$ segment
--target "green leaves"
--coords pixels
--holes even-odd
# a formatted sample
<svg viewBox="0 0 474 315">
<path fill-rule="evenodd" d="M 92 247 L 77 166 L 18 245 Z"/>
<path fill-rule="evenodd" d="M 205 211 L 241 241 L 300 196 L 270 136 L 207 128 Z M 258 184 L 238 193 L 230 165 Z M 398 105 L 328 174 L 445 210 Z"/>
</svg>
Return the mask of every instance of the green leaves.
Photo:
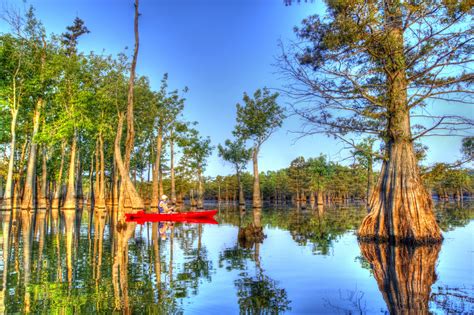
<svg viewBox="0 0 474 315">
<path fill-rule="evenodd" d="M 258 147 L 271 136 L 270 135 L 278 128 L 282 126 L 283 121 L 286 117 L 284 113 L 284 109 L 278 105 L 276 101 L 279 95 L 278 93 L 271 93 L 267 88 L 263 88 L 263 90 L 259 89 L 253 94 L 253 98 L 244 93 L 243 100 L 245 105 L 237 104 L 237 124 L 233 133 L 238 138 L 245 140 L 250 140 L 254 141 L 254 145 Z"/>
<path fill-rule="evenodd" d="M 245 169 L 246 165 L 251 158 L 251 149 L 247 149 L 243 140 L 241 139 L 237 139 L 233 141 L 227 139 L 225 142 L 225 147 L 220 144 L 218 146 L 218 154 L 221 158 L 230 163 L 234 165 L 237 173 L 238 173 Z"/>
</svg>

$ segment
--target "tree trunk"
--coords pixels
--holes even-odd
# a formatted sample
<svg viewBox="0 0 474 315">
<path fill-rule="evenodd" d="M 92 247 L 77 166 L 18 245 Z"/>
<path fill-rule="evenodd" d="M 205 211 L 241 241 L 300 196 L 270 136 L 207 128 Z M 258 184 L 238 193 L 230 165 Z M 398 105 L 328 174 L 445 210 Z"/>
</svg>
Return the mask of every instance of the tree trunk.
<svg viewBox="0 0 474 315">
<path fill-rule="evenodd" d="M 11 112 L 12 119 L 11 124 L 11 136 L 10 155 L 9 160 L 7 177 L 4 196 L 2 205 L 2 209 L 6 209 L 7 210 L 12 208 L 13 190 L 13 180 L 14 160 L 16 140 L 16 124 L 18 113 L 18 109 L 12 109 Z"/>
<path fill-rule="evenodd" d="M 80 151 L 77 151 L 77 162 L 76 181 L 75 185 L 76 193 L 77 205 L 82 208 L 83 202 L 83 193 L 82 177 L 83 169 L 83 164 L 80 157 Z"/>
<path fill-rule="evenodd" d="M 120 146 L 124 115 L 120 112 L 118 124 L 117 133 L 114 146 L 115 158 L 116 164 L 118 168 L 121 178 L 120 192 L 119 201 L 119 209 L 144 209 L 144 204 L 141 198 L 138 194 L 129 176 L 129 172 L 125 167 L 124 163 L 122 159 Z"/>
<path fill-rule="evenodd" d="M 259 147 L 257 146 L 255 147 L 254 147 L 252 156 L 253 162 L 254 183 L 253 188 L 253 208 L 261 208 L 262 206 L 260 190 L 259 174 L 258 167 L 258 159 Z"/>
<path fill-rule="evenodd" d="M 119 190 L 120 192 L 119 185 L 120 185 L 119 181 L 119 177 L 117 165 L 115 158 L 114 157 L 113 164 L 113 169 L 112 196 L 112 205 L 113 207 L 117 207 L 119 203 Z"/>
<path fill-rule="evenodd" d="M 155 164 L 153 170 L 153 188 L 152 193 L 151 208 L 156 208 L 158 207 L 158 203 L 162 194 L 160 194 L 160 186 L 159 181 L 161 165 L 162 142 L 162 127 L 160 126 L 158 130 L 158 133 L 156 141 L 156 155 Z"/>
<path fill-rule="evenodd" d="M 239 206 L 245 206 L 245 200 L 243 188 L 243 185 L 240 172 L 239 170 L 237 173 L 238 184 L 239 188 Z M 220 199 L 220 189 L 219 191 L 219 201 Z"/>
<path fill-rule="evenodd" d="M 369 199 L 372 194 L 373 190 L 373 163 L 372 158 L 370 155 L 368 159 L 367 176 L 367 188 L 366 201 L 366 205 L 369 205 Z"/>
<path fill-rule="evenodd" d="M 202 168 L 200 165 L 198 168 L 198 189 L 197 208 L 199 209 L 203 209 L 203 206 L 204 190 L 203 183 Z"/>
<path fill-rule="evenodd" d="M 76 183 L 75 179 L 76 159 L 76 146 L 77 146 L 75 133 L 74 132 L 73 141 L 71 146 L 70 161 L 68 175 L 67 187 L 67 191 L 65 199 L 63 206 L 64 209 L 76 209 Z"/>
<path fill-rule="evenodd" d="M 392 244 L 360 243 L 361 253 L 370 264 L 375 279 L 386 303 L 390 314 L 429 314 L 429 304 L 431 287 L 436 280 L 436 275 L 435 268 L 441 246 L 440 244 L 415 247 L 404 245 L 395 246 Z"/>
<path fill-rule="evenodd" d="M 46 148 L 42 147 L 42 165 L 41 186 L 40 184 L 41 188 L 39 191 L 38 198 L 38 206 L 37 204 L 38 209 L 45 209 L 48 207 L 47 192 L 47 184 L 48 186 L 47 179 L 47 153 Z"/>
<path fill-rule="evenodd" d="M 318 190 L 317 193 L 317 205 L 324 205 L 324 199 L 323 192 L 320 190 Z"/>
<path fill-rule="evenodd" d="M 159 176 L 158 180 L 159 192 L 159 196 L 162 196 L 164 194 L 163 181 L 163 177 L 162 168 L 160 164 L 159 171 L 158 176 Z"/>
<path fill-rule="evenodd" d="M 171 201 L 174 206 L 176 203 L 176 196 L 175 179 L 174 160 L 174 147 L 173 134 L 171 131 L 170 138 L 170 167 L 171 187 Z"/>
<path fill-rule="evenodd" d="M 431 198 L 424 186 L 418 170 L 417 161 L 413 147 L 410 125 L 410 110 L 407 104 L 407 81 L 405 71 L 406 67 L 403 52 L 403 32 L 401 22 L 401 9 L 393 3 L 385 3 L 385 19 L 387 20 L 388 34 L 391 43 L 395 43 L 391 47 L 390 58 L 387 65 L 387 111 L 388 126 L 386 132 L 387 144 L 387 158 L 383 162 L 382 168 L 378 182 L 369 202 L 370 213 L 364 219 L 358 232 L 360 240 L 387 240 L 408 243 L 427 243 L 438 242 L 442 240 L 441 231 L 437 224 L 432 210 L 433 206 Z"/>
<path fill-rule="evenodd" d="M 32 140 L 28 162 L 27 171 L 24 187 L 24 189 L 21 207 L 23 209 L 34 209 L 34 194 L 33 196 L 35 182 L 36 168 L 37 144 L 35 140 L 35 137 L 38 132 L 39 128 L 40 120 L 40 108 L 43 106 L 39 104 L 43 102 L 43 98 L 39 98 L 34 112 L 33 119 L 33 125 Z"/>
<path fill-rule="evenodd" d="M 98 181 L 98 186 L 97 184 L 98 190 L 97 192 L 95 205 L 97 208 L 104 209 L 105 207 L 105 163 L 103 143 L 103 136 L 101 132 L 99 133 L 98 144 L 99 144 L 98 149 L 100 159 L 99 162 L 99 172 L 97 176 L 96 181 Z"/>
<path fill-rule="evenodd" d="M 61 197 L 62 185 L 62 176 L 64 163 L 65 151 L 65 143 L 63 142 L 61 146 L 61 159 L 59 171 L 58 176 L 56 180 L 55 190 L 52 202 L 52 209 L 56 209 L 55 210 L 59 209 L 59 202 Z"/>
<path fill-rule="evenodd" d="M 125 155 L 123 159 L 121 154 L 120 145 L 122 135 L 123 115 L 119 112 L 119 120 L 117 133 L 114 146 L 115 158 L 121 178 L 121 182 L 119 202 L 119 208 L 126 209 L 143 209 L 144 205 L 143 201 L 137 192 L 133 183 L 130 178 L 130 165 L 131 153 L 134 147 L 134 137 L 135 133 L 134 128 L 134 88 L 135 74 L 139 45 L 138 20 L 139 15 L 138 8 L 138 0 L 135 0 L 134 30 L 135 40 L 134 52 L 131 65 L 129 82 L 127 106 L 127 133 L 125 151 Z"/>
</svg>

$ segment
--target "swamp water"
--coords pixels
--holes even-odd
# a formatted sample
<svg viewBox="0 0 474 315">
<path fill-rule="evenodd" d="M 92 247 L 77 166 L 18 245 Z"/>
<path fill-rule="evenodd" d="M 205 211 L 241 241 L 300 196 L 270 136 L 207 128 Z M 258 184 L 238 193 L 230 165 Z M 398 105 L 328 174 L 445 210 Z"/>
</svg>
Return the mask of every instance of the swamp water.
<svg viewBox="0 0 474 315">
<path fill-rule="evenodd" d="M 470 204 L 460 207 L 453 204 L 437 204 L 436 214 L 445 238 L 443 244 L 435 246 L 408 247 L 357 243 L 355 232 L 365 214 L 365 208 L 353 206 L 312 209 L 268 209 L 240 214 L 238 210 L 222 206 L 217 217 L 218 225 L 198 224 L 125 223 L 115 214 L 103 211 L 38 211 L 34 214 L 19 210 L 14 214 L 1 211 L 0 264 L 1 285 L 0 298 L 0 313 L 132 313 L 136 314 L 153 313 L 217 314 L 256 313 L 334 314 L 361 313 L 474 313 L 474 206 Z M 262 243 L 238 240 L 239 228 L 260 220 L 266 237 Z"/>
</svg>

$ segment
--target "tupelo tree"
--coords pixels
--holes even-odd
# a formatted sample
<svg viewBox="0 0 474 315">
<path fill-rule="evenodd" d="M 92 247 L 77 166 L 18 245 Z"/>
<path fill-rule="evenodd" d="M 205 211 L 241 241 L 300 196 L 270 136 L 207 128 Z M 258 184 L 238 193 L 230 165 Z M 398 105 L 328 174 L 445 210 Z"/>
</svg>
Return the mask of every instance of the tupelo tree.
<svg viewBox="0 0 474 315">
<path fill-rule="evenodd" d="M 244 207 L 245 201 L 242 181 L 241 178 L 241 174 L 251 157 L 251 149 L 247 149 L 245 146 L 244 141 L 237 139 L 234 141 L 227 139 L 224 144 L 226 146 L 218 145 L 218 155 L 224 160 L 230 163 L 234 166 L 238 183 L 239 191 L 239 205 Z"/>
<path fill-rule="evenodd" d="M 262 208 L 258 166 L 258 155 L 262 144 L 275 132 L 277 128 L 281 127 L 285 116 L 284 109 L 277 104 L 276 100 L 279 95 L 278 93 L 271 94 L 267 88 L 258 89 L 253 93 L 253 98 L 245 93 L 243 97 L 244 105 L 237 104 L 237 124 L 233 133 L 238 138 L 244 140 L 249 140 L 253 141 L 252 157 L 254 178 L 253 201 L 253 208 Z"/>
<path fill-rule="evenodd" d="M 443 239 L 433 214 L 431 198 L 423 185 L 419 172 L 413 142 L 423 136 L 462 134 L 472 126 L 472 120 L 455 115 L 429 116 L 420 111 L 430 101 L 466 104 L 472 102 L 472 90 L 468 89 L 474 78 L 468 67 L 472 64 L 472 30 L 469 26 L 469 20 L 472 10 L 467 1 L 443 1 L 439 0 L 419 1 L 382 0 L 376 1 L 326 1 L 327 13 L 325 17 L 311 16 L 303 21 L 302 26 L 295 30 L 300 42 L 293 45 L 289 53 L 283 52 L 280 63 L 283 75 L 292 80 L 287 87 L 288 94 L 295 99 L 294 111 L 303 119 L 305 126 L 303 132 L 308 134 L 325 133 L 339 137 L 364 134 L 376 135 L 383 143 L 385 151 L 381 173 L 369 201 L 370 212 L 364 220 L 358 232 L 360 240 L 385 240 L 414 243 L 437 242 Z M 312 102 L 306 107 L 304 102 Z"/>
</svg>

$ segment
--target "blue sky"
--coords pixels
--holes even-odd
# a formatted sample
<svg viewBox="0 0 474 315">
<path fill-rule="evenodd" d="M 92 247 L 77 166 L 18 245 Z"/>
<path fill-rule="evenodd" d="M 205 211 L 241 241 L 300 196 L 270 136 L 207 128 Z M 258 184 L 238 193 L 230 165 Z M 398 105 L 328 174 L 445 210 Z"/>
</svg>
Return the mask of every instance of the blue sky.
<svg viewBox="0 0 474 315">
<path fill-rule="evenodd" d="M 186 119 L 200 122 L 198 128 L 203 135 L 210 136 L 213 144 L 223 143 L 226 138 L 230 138 L 235 122 L 235 104 L 241 101 L 243 92 L 251 93 L 260 87 L 279 88 L 284 84 L 276 75 L 275 58 L 279 53 L 278 41 L 288 42 L 294 38 L 293 27 L 300 24 L 301 20 L 311 14 L 325 12 L 321 1 L 285 7 L 282 0 L 140 0 L 140 48 L 137 70 L 140 74 L 149 76 L 153 87 L 158 89 L 163 73 L 168 72 L 171 88 L 189 87 L 185 115 Z M 79 48 L 87 53 L 92 50 L 98 53 L 115 54 L 127 47 L 133 47 L 133 0 L 50 0 L 14 1 L 0 0 L 1 5 L 26 7 L 31 3 L 49 32 L 60 33 L 78 16 L 83 19 L 91 32 L 80 39 Z M 307 157 L 316 156 L 322 153 L 337 161 L 348 156 L 348 152 L 341 152 L 342 143 L 322 135 L 308 137 L 295 142 L 296 136 L 291 132 L 301 129 L 297 117 L 290 117 L 281 129 L 262 146 L 260 157 L 260 169 L 264 171 L 278 169 L 288 166 L 291 160 L 301 155 Z M 451 162 L 459 158 L 460 138 L 430 138 L 425 141 L 429 148 L 427 164 L 437 161 Z M 223 163 L 214 152 L 205 175 L 213 176 L 232 172 L 231 167 Z M 472 107 L 447 107 L 451 112 L 472 116 Z M 439 113 L 438 104 L 433 104 L 426 109 Z M 7 31 L 5 24 L 0 24 L 0 31 Z M 284 98 L 280 98 L 281 105 L 288 106 Z"/>
</svg>

